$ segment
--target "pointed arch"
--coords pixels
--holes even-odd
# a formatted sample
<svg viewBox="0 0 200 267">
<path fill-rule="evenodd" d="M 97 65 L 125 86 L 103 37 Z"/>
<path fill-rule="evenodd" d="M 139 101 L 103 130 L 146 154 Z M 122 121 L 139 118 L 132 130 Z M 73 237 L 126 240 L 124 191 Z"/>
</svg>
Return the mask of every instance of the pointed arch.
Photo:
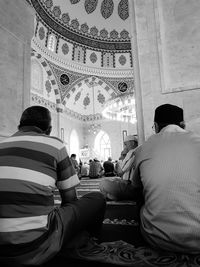
<svg viewBox="0 0 200 267">
<path fill-rule="evenodd" d="M 47 61 L 43 58 L 41 54 L 38 53 L 34 50 L 32 50 L 31 54 L 32 58 L 36 58 L 40 63 L 46 72 L 48 76 L 50 81 L 55 94 L 56 100 L 57 111 L 60 112 L 64 111 L 63 110 L 62 102 L 61 101 L 61 97 L 58 85 L 54 76 L 53 72 L 52 72 L 50 67 Z"/>
<path fill-rule="evenodd" d="M 105 161 L 112 154 L 111 147 L 110 137 L 109 136 L 105 131 L 101 130 L 97 135 L 95 139 L 94 146 L 95 152 L 98 154 L 100 159 Z"/>
</svg>

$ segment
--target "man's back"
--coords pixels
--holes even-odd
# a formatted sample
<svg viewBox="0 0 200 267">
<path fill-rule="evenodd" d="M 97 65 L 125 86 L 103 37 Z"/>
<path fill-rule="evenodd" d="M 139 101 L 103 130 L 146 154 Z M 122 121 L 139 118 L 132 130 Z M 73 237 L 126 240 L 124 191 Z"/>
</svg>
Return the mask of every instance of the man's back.
<svg viewBox="0 0 200 267">
<path fill-rule="evenodd" d="M 43 234 L 49 230 L 48 216 L 54 208 L 54 203 L 53 192 L 56 186 L 60 189 L 67 188 L 68 182 L 72 187 L 73 180 L 72 178 L 75 171 L 70 164 L 67 168 L 62 162 L 70 160 L 62 143 L 59 139 L 42 134 L 40 130 L 36 127 L 25 127 L 24 129 L 0 143 L 0 229 L 0 235 L 1 245 L 15 245 L 15 248 L 22 243 L 26 249 L 26 244 L 40 238 Z M 78 180 L 74 179 L 75 184 L 78 184 Z M 20 250 L 23 254 L 23 245 Z M 57 178 L 59 176 L 59 182 Z"/>
<path fill-rule="evenodd" d="M 105 176 L 107 175 L 108 176 L 112 176 L 114 173 L 114 165 L 112 161 L 108 160 L 104 162 L 103 165 Z"/>
<path fill-rule="evenodd" d="M 199 194 L 200 190 L 200 137 L 196 137 L 191 133 L 187 132 L 179 127 L 174 125 L 170 125 L 165 128 L 159 133 L 153 136 L 139 148 L 135 155 L 137 155 L 135 177 L 137 176 L 139 166 L 140 175 L 144 190 L 145 204 L 141 212 L 142 227 L 144 235 L 150 243 L 160 244 L 163 248 L 172 250 L 183 250 L 187 249 L 192 251 L 197 250 L 200 244 L 200 233 L 199 229 L 200 223 L 200 218 L 199 214 L 200 208 Z"/>
</svg>

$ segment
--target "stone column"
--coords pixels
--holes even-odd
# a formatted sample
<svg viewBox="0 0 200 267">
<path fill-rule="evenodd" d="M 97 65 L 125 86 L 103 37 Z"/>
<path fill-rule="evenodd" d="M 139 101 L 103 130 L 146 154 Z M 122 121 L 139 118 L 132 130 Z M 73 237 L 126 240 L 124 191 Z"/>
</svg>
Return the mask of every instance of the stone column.
<svg viewBox="0 0 200 267">
<path fill-rule="evenodd" d="M 0 95 L 1 93 L 0 102 L 0 139 L 9 135 L 16 131 L 20 116 L 24 108 L 30 105 L 30 60 L 31 40 L 34 33 L 34 12 L 30 5 L 24 0 L 17 0 L 13 1 L 1 0 L 0 3 Z"/>
<path fill-rule="evenodd" d="M 135 15 L 134 0 L 129 0 L 129 15 L 131 19 L 131 44 L 132 48 L 133 66 L 134 74 L 135 94 L 136 109 L 137 125 L 137 131 L 139 144 L 142 144 L 144 141 L 144 129 L 143 112 L 142 99 L 141 86 L 139 66 L 138 52 L 137 35 L 136 24 Z"/>
</svg>

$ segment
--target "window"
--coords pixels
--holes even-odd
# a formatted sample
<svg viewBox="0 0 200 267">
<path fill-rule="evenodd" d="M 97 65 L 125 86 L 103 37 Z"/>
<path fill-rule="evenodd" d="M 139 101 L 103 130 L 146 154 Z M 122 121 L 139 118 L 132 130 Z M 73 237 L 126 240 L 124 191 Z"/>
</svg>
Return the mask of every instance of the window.
<svg viewBox="0 0 200 267">
<path fill-rule="evenodd" d="M 100 159 L 105 161 L 110 155 L 111 157 L 111 148 L 110 139 L 108 135 L 108 134 L 103 131 L 100 131 L 96 137 L 95 140 L 95 147 L 94 145 L 95 150 L 99 155 Z"/>
<path fill-rule="evenodd" d="M 48 41 L 48 49 L 52 51 L 53 53 L 55 49 L 55 46 L 56 40 L 54 35 L 50 35 Z"/>
</svg>

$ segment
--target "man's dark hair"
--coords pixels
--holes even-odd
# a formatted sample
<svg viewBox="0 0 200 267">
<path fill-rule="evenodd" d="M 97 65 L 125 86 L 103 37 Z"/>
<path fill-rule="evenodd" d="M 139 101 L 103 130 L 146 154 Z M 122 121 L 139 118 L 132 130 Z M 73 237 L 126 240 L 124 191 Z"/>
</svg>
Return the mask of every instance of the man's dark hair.
<svg viewBox="0 0 200 267">
<path fill-rule="evenodd" d="M 51 126 L 51 116 L 50 112 L 47 108 L 40 106 L 31 106 L 24 110 L 21 116 L 20 123 L 18 127 L 20 129 L 21 127 L 28 126 L 34 126 L 39 128 L 43 131 L 47 131 Z"/>
<path fill-rule="evenodd" d="M 166 126 L 170 124 L 174 124 L 184 128 L 184 123 L 183 125 L 184 120 L 183 109 L 177 106 L 169 104 L 164 104 L 162 105 L 157 107 L 155 110 L 154 123 L 155 121 L 158 125 L 160 130 Z"/>
<path fill-rule="evenodd" d="M 76 156 L 76 154 L 71 154 L 71 158 L 75 158 Z"/>
</svg>

